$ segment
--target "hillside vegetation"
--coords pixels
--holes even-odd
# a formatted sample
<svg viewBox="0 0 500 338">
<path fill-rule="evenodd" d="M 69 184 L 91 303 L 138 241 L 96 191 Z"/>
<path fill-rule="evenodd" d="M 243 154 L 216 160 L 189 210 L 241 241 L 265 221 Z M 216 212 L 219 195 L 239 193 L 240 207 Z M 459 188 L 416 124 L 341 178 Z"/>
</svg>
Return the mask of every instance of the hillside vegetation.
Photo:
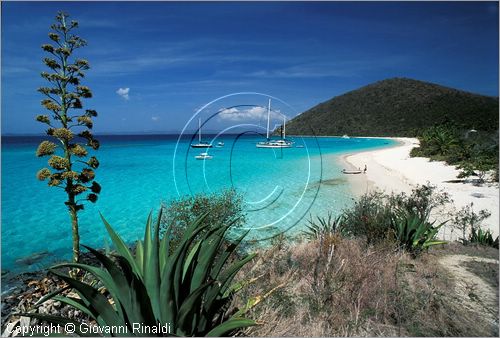
<svg viewBox="0 0 500 338">
<path fill-rule="evenodd" d="M 466 92 L 430 83 L 404 78 L 393 78 L 377 82 L 333 98 L 314 107 L 296 117 L 287 124 L 287 132 L 292 135 L 341 135 L 346 134 L 354 136 L 415 136 L 421 134 L 422 130 L 437 124 L 452 122 L 460 128 L 490 131 L 498 129 L 499 116 L 498 111 L 498 98 L 479 95 Z"/>
</svg>

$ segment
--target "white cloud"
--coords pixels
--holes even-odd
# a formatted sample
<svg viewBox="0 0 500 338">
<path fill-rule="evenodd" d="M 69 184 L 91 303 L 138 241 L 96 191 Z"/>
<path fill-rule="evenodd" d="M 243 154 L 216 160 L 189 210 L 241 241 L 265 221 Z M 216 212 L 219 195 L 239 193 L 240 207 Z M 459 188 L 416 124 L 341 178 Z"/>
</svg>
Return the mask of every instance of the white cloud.
<svg viewBox="0 0 500 338">
<path fill-rule="evenodd" d="M 129 94 L 130 88 L 119 88 L 116 92 L 117 94 L 126 100 L 129 100 Z"/>
<path fill-rule="evenodd" d="M 151 119 L 152 121 L 156 121 L 155 122 L 160 120 L 160 117 L 156 116 L 152 116 Z"/>
<path fill-rule="evenodd" d="M 222 111 L 218 114 L 219 118 L 226 120 L 236 121 L 249 120 L 254 120 L 267 119 L 267 108 L 258 106 L 245 109 L 239 109 L 234 107 L 232 108 L 226 109 Z M 271 119 L 282 119 L 282 115 L 277 111 L 271 111 Z"/>
</svg>

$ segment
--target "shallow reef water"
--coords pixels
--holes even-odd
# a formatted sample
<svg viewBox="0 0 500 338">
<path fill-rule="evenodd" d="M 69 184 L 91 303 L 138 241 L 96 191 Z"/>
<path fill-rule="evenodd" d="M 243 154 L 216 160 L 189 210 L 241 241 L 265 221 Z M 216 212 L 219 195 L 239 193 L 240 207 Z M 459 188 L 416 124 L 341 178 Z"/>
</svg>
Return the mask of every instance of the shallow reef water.
<svg viewBox="0 0 500 338">
<path fill-rule="evenodd" d="M 173 135 L 100 136 L 101 148 L 95 153 L 101 164 L 96 173 L 96 181 L 102 185 L 102 191 L 96 204 L 86 203 L 84 211 L 79 214 L 82 244 L 98 247 L 105 246 L 106 231 L 99 216 L 99 211 L 126 241 L 135 241 L 143 236 L 145 221 L 150 211 L 157 212 L 161 203 L 183 196 L 199 193 L 213 193 L 232 187 L 243 195 L 247 223 L 244 228 L 251 230 L 246 240 L 254 242 L 283 233 L 292 234 L 301 230 L 309 217 L 338 212 L 352 202 L 350 188 L 337 165 L 325 157 L 392 145 L 393 141 L 385 139 L 322 137 L 294 137 L 295 145 L 304 146 L 285 149 L 260 149 L 254 145 L 262 139 L 254 136 L 236 137 L 232 135 L 220 136 L 212 142 L 224 141 L 225 146 L 203 150 L 190 148 L 189 139 L 179 139 Z M 62 190 L 49 187 L 35 178 L 36 172 L 47 165 L 46 158 L 36 158 L 35 151 L 42 137 L 2 137 L 2 269 L 26 271 L 58 259 L 71 258 L 71 236 L 69 215 L 63 203 L 65 196 Z M 194 156 L 206 151 L 214 157 L 209 160 L 197 160 Z"/>
</svg>

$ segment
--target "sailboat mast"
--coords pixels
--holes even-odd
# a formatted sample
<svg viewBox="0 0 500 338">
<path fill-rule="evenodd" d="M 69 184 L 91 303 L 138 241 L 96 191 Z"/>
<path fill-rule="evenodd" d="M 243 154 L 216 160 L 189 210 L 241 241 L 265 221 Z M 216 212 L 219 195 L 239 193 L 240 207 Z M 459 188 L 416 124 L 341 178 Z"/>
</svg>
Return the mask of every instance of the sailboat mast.
<svg viewBox="0 0 500 338">
<path fill-rule="evenodd" d="M 286 138 L 286 118 L 284 114 L 283 116 L 283 140 L 287 139 Z"/>
<path fill-rule="evenodd" d="M 201 143 L 201 118 L 199 118 L 199 129 L 198 133 L 199 137 L 199 143 Z"/>
<path fill-rule="evenodd" d="M 271 103 L 271 99 L 269 99 L 268 104 L 267 120 L 267 124 L 266 135 L 267 140 L 269 140 L 269 135 L 270 123 L 270 119 Z"/>
</svg>

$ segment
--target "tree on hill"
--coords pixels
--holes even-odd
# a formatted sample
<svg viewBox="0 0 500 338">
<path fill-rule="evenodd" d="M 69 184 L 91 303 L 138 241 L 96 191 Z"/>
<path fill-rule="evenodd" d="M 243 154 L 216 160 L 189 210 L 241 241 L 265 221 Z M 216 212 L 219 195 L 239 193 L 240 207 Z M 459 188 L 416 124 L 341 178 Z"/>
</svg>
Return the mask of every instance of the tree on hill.
<svg viewBox="0 0 500 338">
<path fill-rule="evenodd" d="M 81 81 L 84 77 L 84 71 L 89 69 L 88 61 L 73 56 L 76 50 L 86 45 L 86 41 L 72 32 L 79 26 L 76 21 L 68 21 L 69 15 L 60 11 L 56 17 L 56 23 L 51 26 L 52 31 L 48 35 L 52 43 L 42 45 L 42 49 L 50 55 L 42 60 L 51 71 L 40 74 L 48 82 L 48 86 L 37 89 L 46 97 L 41 101 L 42 106 L 50 113 L 36 116 L 36 120 L 48 126 L 46 132 L 55 142 L 45 140 L 40 143 L 36 152 L 37 157 L 50 156 L 48 160 L 49 168 L 44 168 L 38 171 L 37 176 L 38 180 L 48 180 L 48 186 L 64 189 L 68 199 L 63 203 L 68 207 L 72 226 L 73 250 L 73 261 L 77 262 L 79 258 L 79 229 L 78 212 L 84 208 L 82 202 L 88 201 L 95 203 L 101 190 L 100 185 L 94 181 L 95 174 L 94 170 L 98 168 L 99 162 L 95 156 L 89 156 L 89 148 L 95 150 L 99 149 L 99 143 L 93 136 L 91 132 L 93 125 L 92 118 L 97 116 L 97 111 L 88 109 L 78 115 L 77 111 L 83 108 L 82 99 L 93 97 L 91 91 L 87 86 L 81 85 Z"/>
</svg>

